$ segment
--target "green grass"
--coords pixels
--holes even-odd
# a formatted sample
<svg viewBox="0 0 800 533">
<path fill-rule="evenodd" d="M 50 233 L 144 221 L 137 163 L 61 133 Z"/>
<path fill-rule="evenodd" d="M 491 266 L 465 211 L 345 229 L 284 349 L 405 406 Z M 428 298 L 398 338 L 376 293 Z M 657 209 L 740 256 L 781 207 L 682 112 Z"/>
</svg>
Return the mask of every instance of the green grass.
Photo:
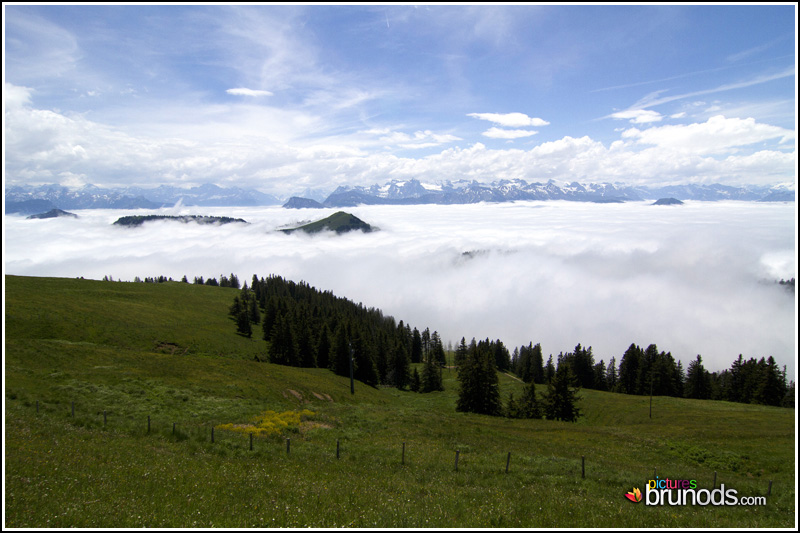
<svg viewBox="0 0 800 533">
<path fill-rule="evenodd" d="M 572 527 L 671 527 L 791 528 L 795 526 L 795 411 L 751 405 L 655 397 L 650 419 L 648 398 L 581 390 L 583 417 L 575 424 L 538 420 L 514 420 L 455 412 L 458 385 L 453 370 L 444 370 L 445 392 L 420 394 L 356 384 L 356 395 L 350 395 L 349 381 L 325 370 L 288 368 L 254 361 L 265 354 L 265 342 L 235 335 L 235 325 L 226 314 L 236 290 L 178 283 L 144 284 L 6 276 L 5 335 L 5 527 Z M 656 469 L 660 477 L 697 480 L 700 488 L 710 488 L 714 479 L 744 496 L 765 496 L 771 479 L 772 491 L 764 507 L 649 506 L 628 502 L 623 495 L 635 486 L 643 490 Z M 211 443 L 211 428 L 222 423 L 246 423 L 265 410 L 285 411 L 305 408 L 315 411 L 312 422 L 279 436 L 255 438 L 252 452 L 246 434 L 216 430 Z M 502 395 L 520 397 L 523 385 L 508 375 L 499 376 Z M 586 478 L 581 478 L 581 456 L 585 457 Z M 456 449 L 459 453 L 458 472 L 454 467 Z"/>
</svg>

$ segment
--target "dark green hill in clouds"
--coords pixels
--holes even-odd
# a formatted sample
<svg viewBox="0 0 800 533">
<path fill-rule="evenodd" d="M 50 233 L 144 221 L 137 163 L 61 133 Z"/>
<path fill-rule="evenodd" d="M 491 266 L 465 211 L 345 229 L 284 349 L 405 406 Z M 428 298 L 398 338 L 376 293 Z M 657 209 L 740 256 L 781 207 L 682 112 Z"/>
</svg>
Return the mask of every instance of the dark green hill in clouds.
<svg viewBox="0 0 800 533">
<path fill-rule="evenodd" d="M 671 198 L 662 198 L 658 200 L 652 204 L 650 205 L 682 205 L 685 203 L 680 200 L 673 198 L 669 197 Z"/>
<path fill-rule="evenodd" d="M 43 219 L 64 217 L 71 218 L 79 218 L 76 214 L 65 211 L 58 209 L 52 209 L 47 212 L 28 216 L 27 219 Z"/>
<path fill-rule="evenodd" d="M 147 222 L 165 220 L 175 221 L 185 223 L 193 222 L 201 224 L 214 224 L 221 225 L 235 222 L 246 223 L 246 220 L 228 217 L 189 215 L 181 216 L 154 215 L 136 215 L 132 216 L 125 216 L 118 219 L 113 223 L 114 225 L 129 226 L 139 226 Z"/>
<path fill-rule="evenodd" d="M 303 231 L 310 234 L 318 233 L 322 231 L 332 231 L 338 234 L 359 230 L 363 232 L 367 233 L 377 230 L 374 227 L 351 214 L 341 211 L 339 211 L 328 217 L 296 228 L 284 229 L 280 231 L 288 234 L 297 231 Z"/>
</svg>

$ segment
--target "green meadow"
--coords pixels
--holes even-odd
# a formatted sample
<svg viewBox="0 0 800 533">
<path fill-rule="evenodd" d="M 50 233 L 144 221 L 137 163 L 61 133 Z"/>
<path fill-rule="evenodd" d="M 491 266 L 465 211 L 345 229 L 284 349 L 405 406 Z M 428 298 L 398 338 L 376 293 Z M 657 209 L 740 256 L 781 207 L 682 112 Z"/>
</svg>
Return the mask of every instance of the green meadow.
<svg viewBox="0 0 800 533">
<path fill-rule="evenodd" d="M 356 384 L 352 396 L 349 381 L 326 370 L 292 368 L 256 361 L 267 357 L 265 341 L 241 337 L 228 314 L 236 289 L 177 283 L 154 284 L 5 276 L 5 528 L 92 527 L 181 527 L 582 528 L 795 528 L 795 411 L 783 408 L 659 397 L 651 398 L 581 390 L 582 416 L 577 423 L 509 419 L 461 413 L 455 411 L 458 387 L 455 369 L 443 370 L 445 392 L 422 394 Z M 624 493 L 645 487 L 652 476 L 696 480 L 699 488 L 735 489 L 739 497 L 764 497 L 765 505 L 652 506 L 627 500 Z M 247 428 L 265 411 L 298 412 L 304 409 L 314 412 L 301 422 L 250 437 Z M 512 375 L 499 375 L 502 398 L 522 396 L 522 383 Z M 226 423 L 243 431 L 221 429 Z"/>
</svg>

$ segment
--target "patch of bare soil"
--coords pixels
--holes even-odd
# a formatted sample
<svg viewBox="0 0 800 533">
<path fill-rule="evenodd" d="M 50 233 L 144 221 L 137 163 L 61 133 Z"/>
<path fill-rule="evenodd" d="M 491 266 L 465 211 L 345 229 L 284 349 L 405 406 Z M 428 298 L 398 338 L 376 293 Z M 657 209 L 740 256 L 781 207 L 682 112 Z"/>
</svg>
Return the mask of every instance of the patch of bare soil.
<svg viewBox="0 0 800 533">
<path fill-rule="evenodd" d="M 328 395 L 329 394 L 313 392 L 312 390 L 312 394 L 318 399 L 324 401 L 333 402 L 333 399 Z"/>
<path fill-rule="evenodd" d="M 154 349 L 154 351 L 167 354 L 174 355 L 178 353 L 182 355 L 188 351 L 188 347 L 182 347 L 178 344 L 166 342 L 156 342 Z"/>
<path fill-rule="evenodd" d="M 288 398 L 287 393 L 286 395 L 287 392 L 293 396 L 299 401 L 303 401 L 303 395 L 299 392 L 291 389 L 287 389 L 283 394 L 285 398 Z"/>
</svg>

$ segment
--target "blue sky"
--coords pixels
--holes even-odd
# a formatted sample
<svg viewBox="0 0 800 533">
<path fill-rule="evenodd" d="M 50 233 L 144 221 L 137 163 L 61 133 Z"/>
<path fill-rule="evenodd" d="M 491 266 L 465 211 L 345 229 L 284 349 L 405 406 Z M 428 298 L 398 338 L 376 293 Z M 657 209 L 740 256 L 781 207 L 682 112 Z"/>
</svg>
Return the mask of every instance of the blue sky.
<svg viewBox="0 0 800 533">
<path fill-rule="evenodd" d="M 203 183 L 247 187 L 285 196 L 311 189 L 329 191 L 341 184 L 363 185 L 415 178 L 425 181 L 521 179 L 639 184 L 712 183 L 771 185 L 796 183 L 796 6 L 788 5 L 529 6 L 525 5 L 245 6 L 33 6 L 4 4 L 4 92 L 5 184 L 195 186 Z"/>
</svg>

